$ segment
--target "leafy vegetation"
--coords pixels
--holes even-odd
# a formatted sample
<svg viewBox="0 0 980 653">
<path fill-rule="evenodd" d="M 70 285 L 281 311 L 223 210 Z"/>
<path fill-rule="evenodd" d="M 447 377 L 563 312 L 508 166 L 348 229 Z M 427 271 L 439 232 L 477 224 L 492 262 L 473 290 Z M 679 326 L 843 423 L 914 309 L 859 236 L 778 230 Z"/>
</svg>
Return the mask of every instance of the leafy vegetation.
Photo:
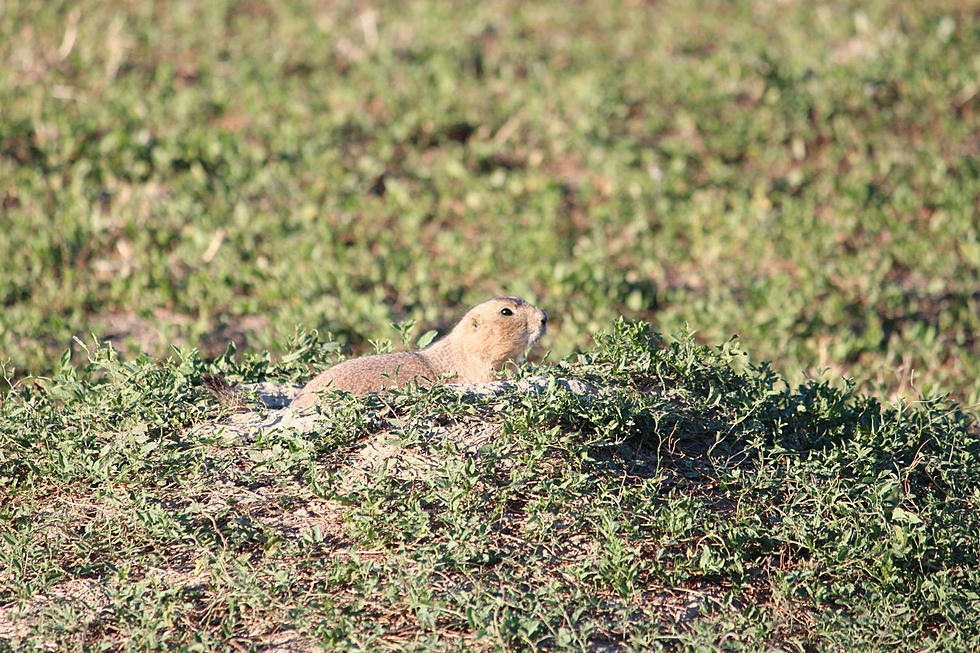
<svg viewBox="0 0 980 653">
<path fill-rule="evenodd" d="M 290 378 L 291 372 L 254 357 L 225 358 L 213 365 L 185 352 L 162 365 L 143 359 L 126 364 L 107 348 L 93 349 L 87 369 L 63 368 L 47 391 L 19 385 L 0 408 L 0 468 L 7 497 L 0 513 L 0 630 L 8 649 L 243 650 L 247 648 L 429 649 L 660 650 L 975 650 L 980 641 L 980 464 L 980 439 L 974 421 L 943 401 L 885 409 L 874 399 L 816 381 L 792 389 L 767 366 L 752 366 L 734 341 L 710 350 L 685 339 L 663 341 L 644 324 L 615 323 L 590 353 L 538 371 L 585 380 L 602 394 L 575 394 L 555 383 L 538 393 L 513 389 L 491 400 L 440 388 L 328 404 L 314 431 L 269 430 L 250 440 L 198 429 L 221 411 L 199 386 L 202 370 Z M 429 466 L 400 467 L 395 457 L 360 468 L 355 462 L 373 438 L 430 458 Z M 489 427 L 493 435 L 477 448 L 460 449 L 460 434 Z M 316 358 L 315 348 L 298 347 L 296 360 Z"/>
<path fill-rule="evenodd" d="M 73 336 L 110 338 L 125 352 L 161 355 L 178 342 L 217 356 L 231 339 L 247 349 L 273 351 L 299 325 L 331 333 L 358 352 L 405 318 L 444 328 L 470 304 L 502 292 L 527 296 L 551 312 L 555 329 L 546 344 L 559 358 L 587 347 L 592 334 L 620 314 L 651 321 L 664 333 L 693 328 L 707 344 L 738 334 L 756 360 L 770 360 L 791 380 L 845 374 L 882 398 L 943 390 L 972 405 L 980 399 L 978 190 L 980 123 L 977 116 L 980 33 L 971 3 L 833 2 L 583 3 L 456 3 L 187 2 L 153 3 L 7 0 L 0 15 L 0 194 L 4 224 L 0 234 L 0 353 L 22 374 L 50 375 Z"/>
<path fill-rule="evenodd" d="M 969 2 L 592 2 L 351 2 L 231 0 L 163 3 L 5 0 L 0 12 L 0 650 L 214 650 L 405 649 L 963 651 L 980 649 L 980 450 L 974 408 L 980 400 L 980 117 L 980 16 Z M 265 430 L 245 440 L 212 427 L 230 419 L 199 384 L 203 372 L 221 372 L 234 382 L 297 382 L 347 353 L 383 348 L 395 322 L 404 340 L 449 324 L 469 305 L 503 292 L 524 296 L 549 311 L 548 360 L 533 373 L 586 381 L 597 394 L 575 394 L 558 384 L 481 399 L 442 388 L 330 403 L 315 431 Z M 392 456 L 371 466 L 365 452 L 383 450 Z"/>
</svg>

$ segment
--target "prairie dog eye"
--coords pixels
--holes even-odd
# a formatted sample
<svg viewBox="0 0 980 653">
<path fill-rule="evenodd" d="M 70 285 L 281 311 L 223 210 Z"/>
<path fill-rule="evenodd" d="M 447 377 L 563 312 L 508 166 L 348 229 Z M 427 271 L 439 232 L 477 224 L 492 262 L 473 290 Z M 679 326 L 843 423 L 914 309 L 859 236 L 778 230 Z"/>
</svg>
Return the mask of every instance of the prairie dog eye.
<svg viewBox="0 0 980 653">
<path fill-rule="evenodd" d="M 507 316 L 513 315 L 512 309 L 508 308 L 503 308 L 498 312 L 502 315 Z"/>
</svg>

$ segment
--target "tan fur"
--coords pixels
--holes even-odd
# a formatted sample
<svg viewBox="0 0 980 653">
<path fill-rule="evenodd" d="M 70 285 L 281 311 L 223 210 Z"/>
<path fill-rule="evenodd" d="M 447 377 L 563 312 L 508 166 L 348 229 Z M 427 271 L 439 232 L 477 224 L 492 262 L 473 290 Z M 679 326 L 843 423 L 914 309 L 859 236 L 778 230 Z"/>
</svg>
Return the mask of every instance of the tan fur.
<svg viewBox="0 0 980 653">
<path fill-rule="evenodd" d="M 501 297 L 486 301 L 470 309 L 448 335 L 423 350 L 366 356 L 339 363 L 315 377 L 289 405 L 295 409 L 315 405 L 319 392 L 339 390 L 361 395 L 392 387 L 403 386 L 414 380 L 421 385 L 429 385 L 442 379 L 457 383 L 476 383 L 493 381 L 508 361 L 520 360 L 526 352 L 546 331 L 547 313 L 517 297 Z M 507 308 L 512 315 L 501 314 Z"/>
</svg>

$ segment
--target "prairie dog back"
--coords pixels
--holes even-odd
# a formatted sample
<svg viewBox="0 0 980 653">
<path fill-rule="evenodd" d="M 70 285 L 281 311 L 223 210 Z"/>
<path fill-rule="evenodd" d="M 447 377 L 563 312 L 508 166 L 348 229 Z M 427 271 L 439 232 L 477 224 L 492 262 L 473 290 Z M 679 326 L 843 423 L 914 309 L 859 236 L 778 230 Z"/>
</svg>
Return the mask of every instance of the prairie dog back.
<svg viewBox="0 0 980 653">
<path fill-rule="evenodd" d="M 446 336 L 422 350 L 365 356 L 342 362 L 324 371 L 308 383 L 290 405 L 293 409 L 315 405 L 319 391 L 340 390 L 362 395 L 415 381 L 422 385 L 428 385 L 439 380 L 448 380 L 458 383 L 476 383 L 492 381 L 508 361 L 519 361 L 531 346 L 546 333 L 548 316 L 545 312 L 519 297 L 497 297 L 472 307 Z"/>
</svg>

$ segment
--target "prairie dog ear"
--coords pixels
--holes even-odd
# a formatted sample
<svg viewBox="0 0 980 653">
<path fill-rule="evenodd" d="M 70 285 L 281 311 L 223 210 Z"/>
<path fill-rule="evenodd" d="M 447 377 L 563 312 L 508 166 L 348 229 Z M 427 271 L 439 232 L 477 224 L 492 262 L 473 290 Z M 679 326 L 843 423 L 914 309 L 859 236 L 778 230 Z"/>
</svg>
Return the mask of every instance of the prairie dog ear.
<svg viewBox="0 0 980 653">
<path fill-rule="evenodd" d="M 470 324 L 471 328 L 475 330 L 479 328 L 480 324 L 480 319 L 476 316 L 472 316 L 470 320 Z"/>
</svg>

